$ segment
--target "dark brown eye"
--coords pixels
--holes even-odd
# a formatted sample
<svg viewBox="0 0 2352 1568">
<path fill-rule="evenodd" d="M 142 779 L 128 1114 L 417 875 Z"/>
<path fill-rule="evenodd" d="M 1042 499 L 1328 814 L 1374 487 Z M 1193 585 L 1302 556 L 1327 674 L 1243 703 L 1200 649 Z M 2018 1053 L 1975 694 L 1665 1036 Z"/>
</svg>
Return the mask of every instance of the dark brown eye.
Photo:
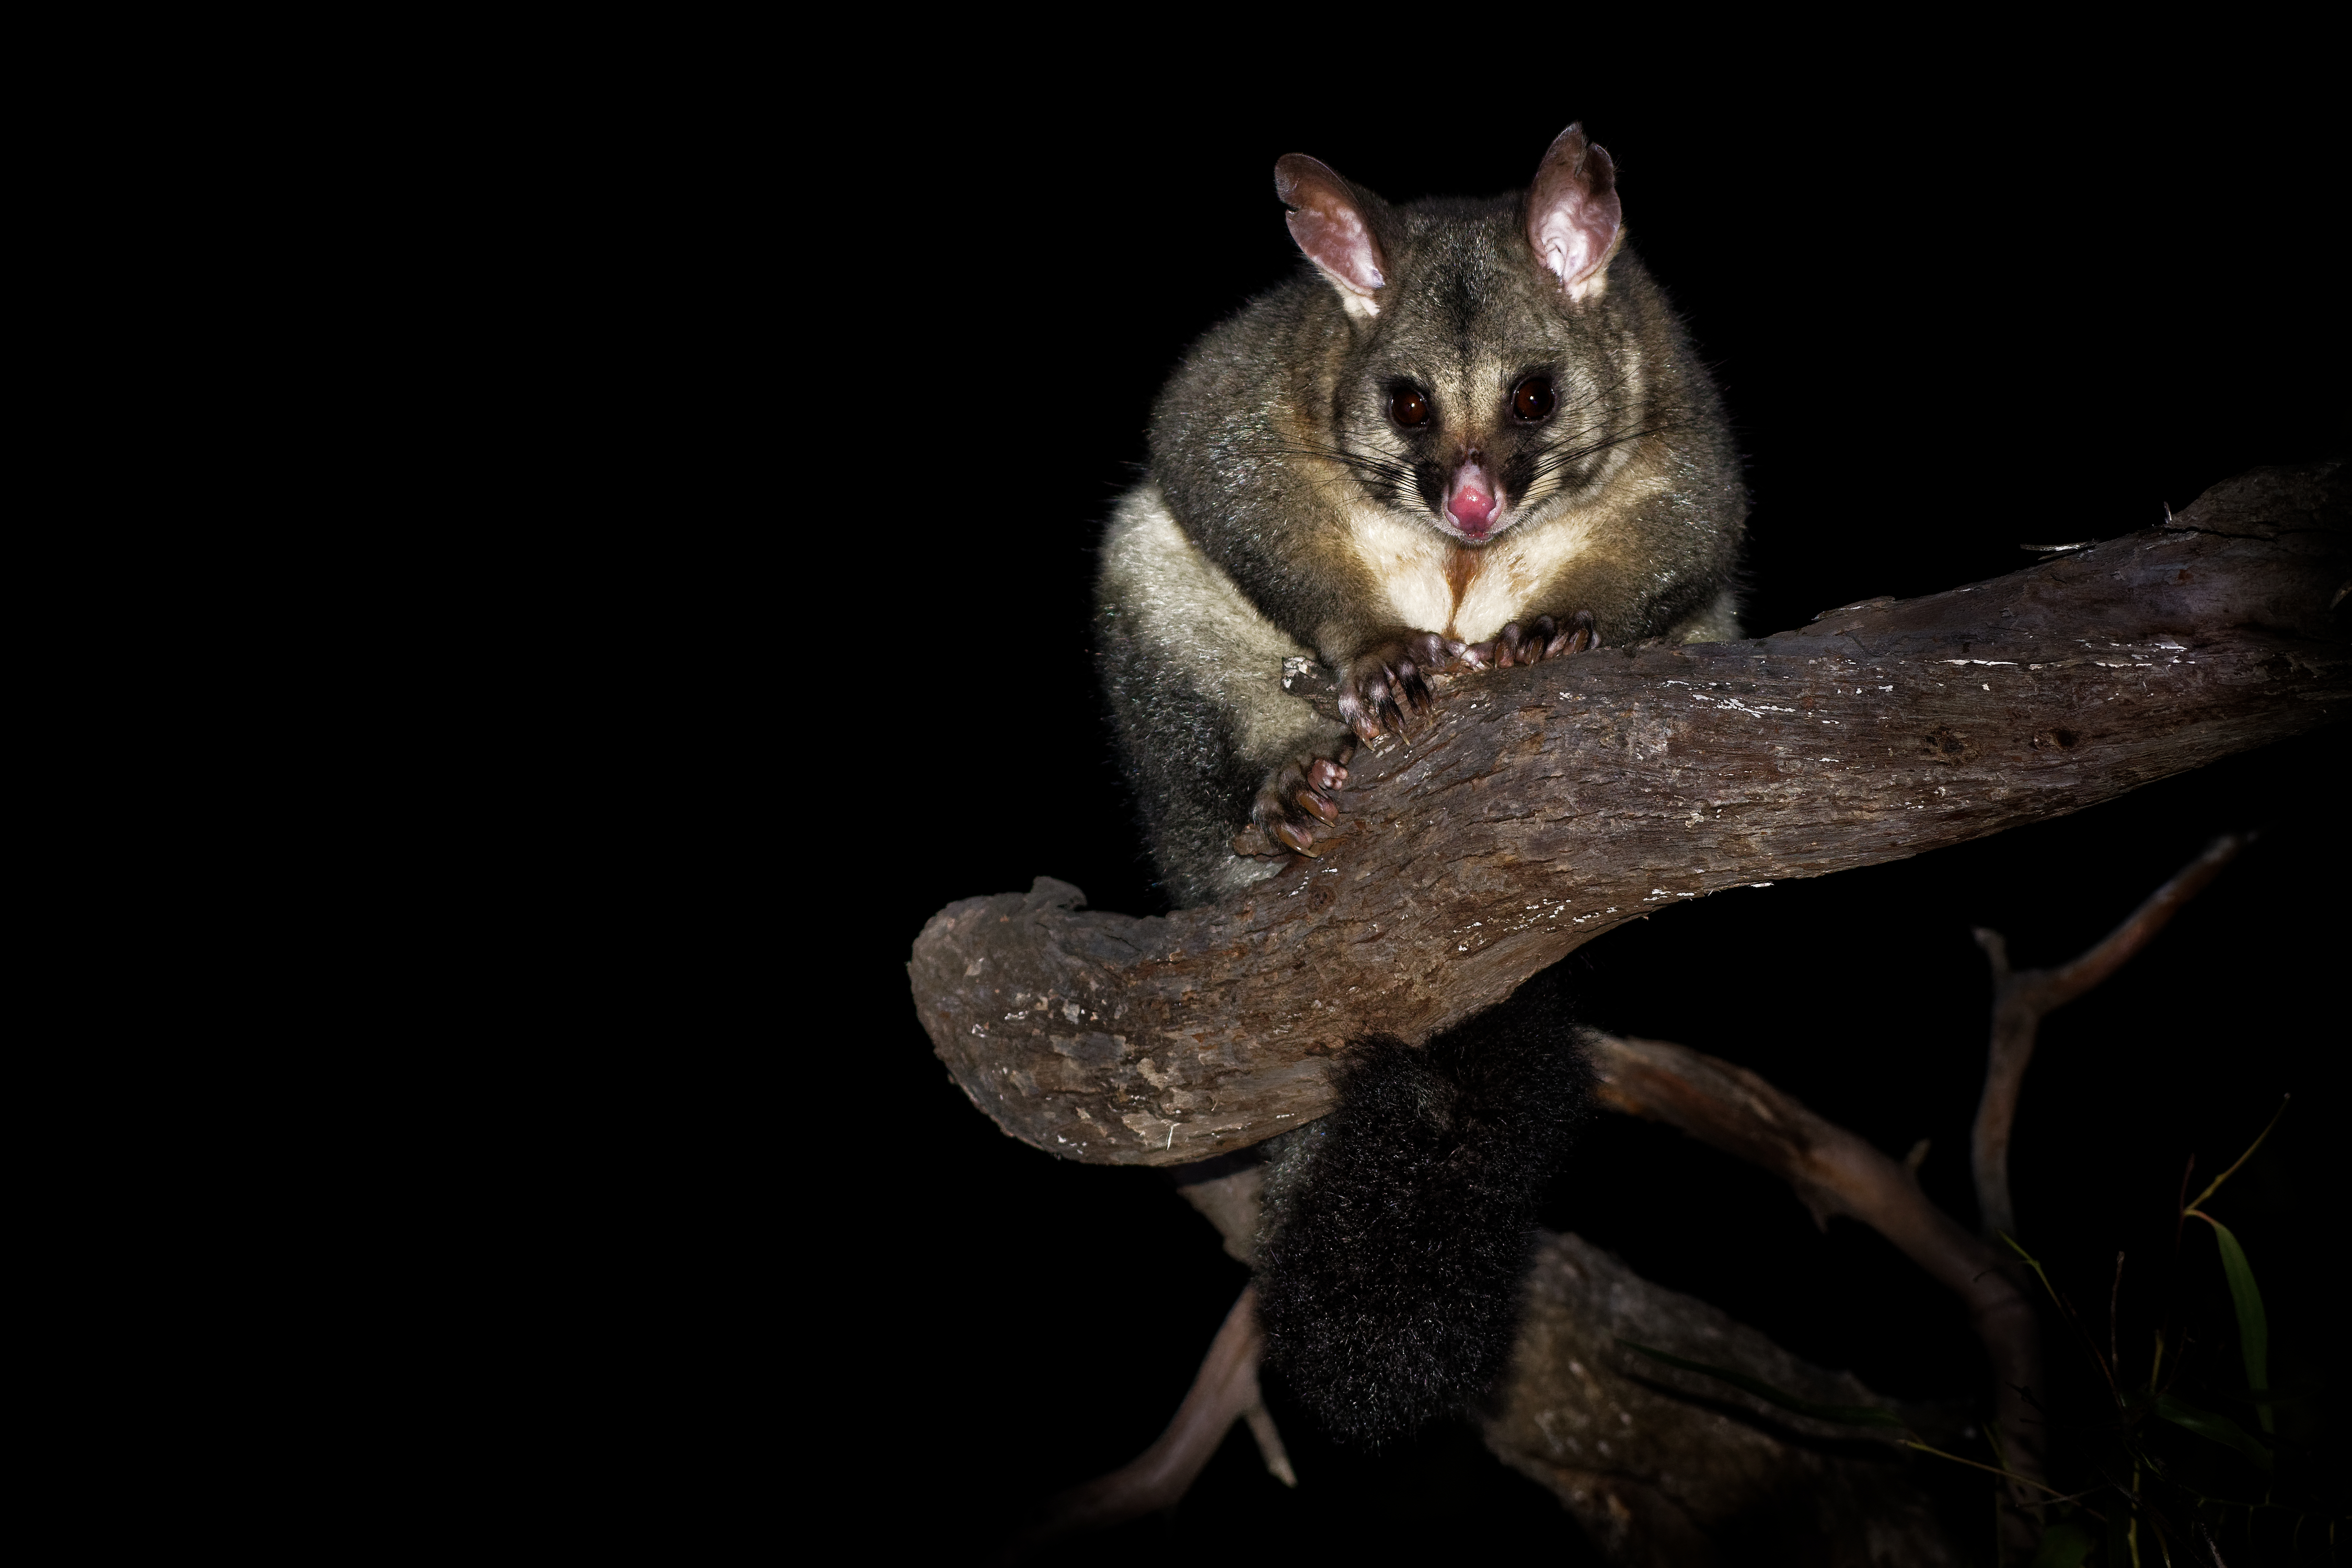
<svg viewBox="0 0 2352 1568">
<path fill-rule="evenodd" d="M 1516 414 L 1520 419 L 1532 422 L 1547 417 L 1555 406 L 1556 401 L 1551 384 L 1547 377 L 1534 376 L 1523 381 L 1515 390 L 1513 402 Z"/>
<path fill-rule="evenodd" d="M 1418 426 L 1427 422 L 1431 411 L 1427 400 L 1418 392 L 1408 388 L 1400 390 L 1393 395 L 1390 407 L 1392 418 L 1401 426 Z"/>
</svg>

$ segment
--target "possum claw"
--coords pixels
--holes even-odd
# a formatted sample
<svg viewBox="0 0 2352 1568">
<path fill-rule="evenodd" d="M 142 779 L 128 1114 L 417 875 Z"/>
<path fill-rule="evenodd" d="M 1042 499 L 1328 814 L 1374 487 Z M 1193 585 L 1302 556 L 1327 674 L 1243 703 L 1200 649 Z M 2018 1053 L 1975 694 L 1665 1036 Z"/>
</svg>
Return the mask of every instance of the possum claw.
<svg viewBox="0 0 2352 1568">
<path fill-rule="evenodd" d="M 1519 667 L 1535 664 L 1569 653 L 1591 650 L 1601 645 L 1593 616 L 1588 611 L 1576 611 L 1563 622 L 1544 615 L 1526 623 L 1515 622 L 1506 626 L 1493 639 L 1465 648 L 1464 660 L 1475 668 Z"/>
<path fill-rule="evenodd" d="M 1318 836 L 1329 837 L 1341 811 L 1335 795 L 1344 788 L 1349 775 L 1344 763 L 1352 756 L 1357 743 L 1352 735 L 1335 735 L 1303 751 L 1271 772 L 1253 800 L 1251 824 L 1233 839 L 1235 854 L 1279 855 L 1289 851 L 1313 858 L 1319 857 Z"/>
<path fill-rule="evenodd" d="M 1373 645 L 1351 659 L 1339 677 L 1338 704 L 1341 715 L 1357 735 L 1368 743 L 1385 732 L 1405 737 L 1412 719 L 1428 715 L 1433 699 L 1424 676 L 1444 668 L 1459 658 L 1462 645 L 1431 632 L 1410 632 Z"/>
<path fill-rule="evenodd" d="M 1588 651 L 1601 646 L 1594 616 L 1589 611 L 1579 611 L 1549 640 L 1546 657 L 1555 657 L 1564 653 Z"/>
</svg>

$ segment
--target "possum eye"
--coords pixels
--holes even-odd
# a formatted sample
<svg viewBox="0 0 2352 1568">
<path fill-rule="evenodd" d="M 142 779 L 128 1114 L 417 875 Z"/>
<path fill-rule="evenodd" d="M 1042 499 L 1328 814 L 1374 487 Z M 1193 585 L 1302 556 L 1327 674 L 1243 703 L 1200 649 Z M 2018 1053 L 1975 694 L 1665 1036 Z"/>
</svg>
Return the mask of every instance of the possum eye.
<svg viewBox="0 0 2352 1568">
<path fill-rule="evenodd" d="M 1397 424 L 1409 427 L 1422 426 L 1429 420 L 1431 412 L 1428 401 L 1421 393 L 1410 388 L 1402 388 L 1392 395 L 1389 412 Z"/>
<path fill-rule="evenodd" d="M 1522 381 L 1515 390 L 1513 396 L 1514 410 L 1520 419 L 1530 422 L 1538 421 L 1549 416 L 1556 405 L 1556 398 L 1549 377 L 1534 376 Z"/>
</svg>

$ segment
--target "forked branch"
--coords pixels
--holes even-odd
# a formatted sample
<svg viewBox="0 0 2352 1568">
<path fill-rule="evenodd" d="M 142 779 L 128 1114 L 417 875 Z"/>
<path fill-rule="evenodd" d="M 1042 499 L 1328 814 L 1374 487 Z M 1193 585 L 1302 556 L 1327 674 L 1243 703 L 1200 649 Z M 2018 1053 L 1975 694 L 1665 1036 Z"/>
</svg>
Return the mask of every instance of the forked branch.
<svg viewBox="0 0 2352 1568">
<path fill-rule="evenodd" d="M 2011 972 L 2002 933 L 1977 927 L 1973 934 L 1990 962 L 1995 992 L 1986 1079 L 1973 1130 L 1971 1159 L 1982 1226 L 1987 1237 L 2018 1233 L 2008 1174 L 2008 1153 L 2020 1089 L 2036 1046 L 2040 1021 L 2049 1013 L 2094 989 L 2141 950 L 2183 906 L 2207 887 L 2253 837 L 2251 834 L 2230 834 L 2215 839 L 2202 854 L 2156 891 L 2105 939 L 2072 961 L 2055 968 Z"/>
<path fill-rule="evenodd" d="M 1192 1486 L 1237 1418 L 1247 1421 L 1269 1471 L 1286 1485 L 1297 1484 L 1277 1431 L 1261 1399 L 1257 1378 L 1264 1337 L 1255 1314 L 1255 1287 L 1245 1287 L 1229 1312 L 1177 1411 L 1160 1437 L 1129 1464 L 1059 1496 L 1049 1504 L 1041 1521 L 1008 1549 L 1007 1558 L 1013 1561 L 1060 1536 L 1108 1527 L 1173 1506 Z"/>
</svg>

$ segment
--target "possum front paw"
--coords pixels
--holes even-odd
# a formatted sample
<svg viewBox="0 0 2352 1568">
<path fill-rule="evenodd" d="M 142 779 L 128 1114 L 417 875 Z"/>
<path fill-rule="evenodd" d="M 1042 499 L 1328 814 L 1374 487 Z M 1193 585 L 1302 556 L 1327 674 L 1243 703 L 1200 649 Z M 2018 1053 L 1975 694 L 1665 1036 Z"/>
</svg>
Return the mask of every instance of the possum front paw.
<svg viewBox="0 0 2352 1568">
<path fill-rule="evenodd" d="M 1432 632 L 1413 631 L 1375 645 L 1359 654 L 1339 676 L 1337 703 L 1341 716 L 1366 743 L 1384 733 L 1404 734 L 1408 718 L 1425 715 L 1432 699 L 1425 677 L 1445 668 L 1465 652 L 1463 645 Z"/>
<path fill-rule="evenodd" d="M 1238 855 L 1266 855 L 1295 851 L 1313 858 L 1319 853 L 1314 847 L 1318 827 L 1328 833 L 1328 826 L 1339 818 L 1339 806 L 1334 797 L 1345 785 L 1349 774 L 1345 763 L 1353 754 L 1355 741 L 1343 734 L 1307 748 L 1270 772 L 1253 801 L 1251 826 L 1234 837 L 1233 847 Z"/>
<path fill-rule="evenodd" d="M 1523 625 L 1516 620 L 1503 627 L 1495 638 L 1462 648 L 1462 660 L 1475 669 L 1530 665 L 1568 653 L 1586 651 L 1601 646 L 1594 616 L 1589 611 L 1576 611 L 1563 622 L 1547 614 Z"/>
</svg>

